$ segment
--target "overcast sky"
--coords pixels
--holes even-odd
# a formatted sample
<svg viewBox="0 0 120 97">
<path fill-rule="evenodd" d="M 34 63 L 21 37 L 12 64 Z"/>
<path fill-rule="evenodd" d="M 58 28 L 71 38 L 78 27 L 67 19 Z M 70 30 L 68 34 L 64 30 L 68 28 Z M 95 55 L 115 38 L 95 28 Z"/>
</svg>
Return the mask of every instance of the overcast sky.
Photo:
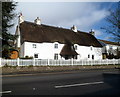
<svg viewBox="0 0 120 97">
<path fill-rule="evenodd" d="M 65 28 L 69 29 L 74 25 L 76 25 L 78 29 L 78 30 L 88 32 L 92 29 L 94 29 L 95 33 L 97 38 L 101 39 L 105 39 L 105 40 L 109 39 L 109 36 L 102 31 L 104 30 L 100 29 L 100 28 L 106 25 L 107 23 L 105 19 L 109 14 L 109 9 L 114 9 L 116 5 L 116 2 L 19 2 L 17 5 L 16 9 L 16 13 L 18 13 L 18 15 L 21 11 L 26 21 L 34 22 L 34 21 L 38 16 L 42 21 L 42 23 L 48 25 L 52 26 L 56 26 Z M 15 25 L 11 30 L 11 32 L 15 33 L 15 28 L 17 24 L 17 19 L 16 17 L 14 21 Z"/>
</svg>

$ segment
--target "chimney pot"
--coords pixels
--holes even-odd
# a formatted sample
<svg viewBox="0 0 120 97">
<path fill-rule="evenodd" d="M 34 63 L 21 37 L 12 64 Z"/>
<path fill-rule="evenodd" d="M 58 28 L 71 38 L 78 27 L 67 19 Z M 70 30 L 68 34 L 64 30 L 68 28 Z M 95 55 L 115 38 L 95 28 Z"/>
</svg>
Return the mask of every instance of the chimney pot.
<svg viewBox="0 0 120 97">
<path fill-rule="evenodd" d="M 41 25 L 41 21 L 38 16 L 37 19 L 34 20 L 34 23 L 38 25 Z"/>
<path fill-rule="evenodd" d="M 20 13 L 19 18 L 19 23 L 20 25 L 23 21 L 24 23 L 24 15 L 23 17 L 22 13 Z"/>
<path fill-rule="evenodd" d="M 95 31 L 91 29 L 91 31 L 89 32 L 91 35 L 95 35 Z"/>
<path fill-rule="evenodd" d="M 77 32 L 77 28 L 74 24 L 72 28 L 71 26 L 71 30 L 75 32 Z"/>
</svg>

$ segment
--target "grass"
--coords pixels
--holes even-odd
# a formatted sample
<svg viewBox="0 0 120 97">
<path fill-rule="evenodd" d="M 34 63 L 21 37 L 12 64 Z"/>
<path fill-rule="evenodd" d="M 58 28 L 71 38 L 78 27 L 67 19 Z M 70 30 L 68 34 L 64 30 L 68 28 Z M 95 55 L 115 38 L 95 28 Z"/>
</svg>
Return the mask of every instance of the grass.
<svg viewBox="0 0 120 97">
<path fill-rule="evenodd" d="M 28 72 L 26 73 L 37 72 L 49 72 L 60 71 L 64 71 L 77 70 L 92 69 L 106 69 L 104 68 L 111 69 L 116 67 L 120 67 L 120 65 L 92 65 L 94 66 L 88 65 L 82 65 L 84 66 L 80 65 L 74 65 L 64 66 L 66 65 L 60 66 L 32 66 L 34 65 L 27 66 L 7 66 L 9 65 L 2 67 L 2 72 L 3 74 L 16 73 L 22 73 L 26 72 L 24 73 Z"/>
</svg>

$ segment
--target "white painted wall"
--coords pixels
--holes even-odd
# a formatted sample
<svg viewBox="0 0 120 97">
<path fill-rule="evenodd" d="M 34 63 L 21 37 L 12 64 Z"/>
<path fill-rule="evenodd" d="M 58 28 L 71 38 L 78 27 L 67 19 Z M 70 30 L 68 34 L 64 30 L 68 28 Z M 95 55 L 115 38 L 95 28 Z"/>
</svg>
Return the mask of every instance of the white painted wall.
<svg viewBox="0 0 120 97">
<path fill-rule="evenodd" d="M 77 45 L 77 50 L 76 50 L 79 55 L 78 56 L 78 60 L 83 59 L 88 60 L 92 60 L 92 55 L 94 55 L 94 60 L 102 59 L 102 48 L 98 47 L 86 46 L 80 46 L 76 44 L 74 45 Z M 88 57 L 89 54 L 89 59 Z M 92 49 L 91 50 L 91 48 L 92 48 Z"/>
<path fill-rule="evenodd" d="M 24 42 L 23 46 L 22 44 L 21 47 L 21 56 L 25 57 L 26 56 L 30 56 L 28 57 L 33 56 L 34 58 L 34 54 L 38 54 L 38 59 L 54 59 L 54 54 L 57 53 L 58 53 L 59 57 L 58 55 L 58 59 L 61 59 L 61 56 L 59 54 L 61 50 L 64 45 L 65 44 L 60 44 L 58 45 L 58 49 L 56 48 L 55 50 L 54 46 L 56 43 L 59 44 L 57 42 L 53 43 L 36 43 L 28 42 Z M 36 44 L 36 48 L 33 48 L 33 44 Z M 24 54 L 23 52 L 24 50 Z"/>
<path fill-rule="evenodd" d="M 26 57 L 24 56 L 25 48 L 24 50 L 25 44 L 26 43 L 23 43 L 20 48 L 20 52 L 19 56 L 22 57 Z"/>
<path fill-rule="evenodd" d="M 19 48 L 20 48 L 21 44 L 20 43 L 20 37 L 21 39 L 20 35 L 20 31 L 19 27 L 17 27 L 15 35 L 19 35 L 18 36 L 15 42 L 16 43 L 16 47 Z M 19 26 L 19 25 L 18 24 L 18 26 Z"/>
<path fill-rule="evenodd" d="M 64 45 L 65 44 L 59 44 L 58 42 L 52 43 L 36 43 L 28 42 L 24 42 L 21 46 L 21 50 L 20 54 L 21 52 L 20 56 L 23 57 L 27 56 L 31 57 L 32 55 L 34 58 L 34 54 L 38 54 L 38 59 L 54 59 L 54 55 L 56 52 L 59 56 L 58 57 L 58 59 L 61 59 L 61 56 L 59 55 Z M 95 60 L 102 59 L 102 48 L 94 47 L 93 46 L 91 51 L 91 47 L 87 46 L 89 47 L 85 46 L 80 46 L 76 44 L 74 45 L 77 45 L 77 49 L 76 51 L 79 55 L 78 54 L 78 59 L 76 60 L 85 59 L 90 59 L 90 60 L 92 59 L 92 55 L 94 55 L 94 58 Z M 58 44 L 58 48 L 54 48 L 55 43 L 56 44 Z M 36 48 L 33 48 L 33 44 L 36 44 Z M 88 58 L 88 53 L 90 56 L 90 58 Z"/>
</svg>

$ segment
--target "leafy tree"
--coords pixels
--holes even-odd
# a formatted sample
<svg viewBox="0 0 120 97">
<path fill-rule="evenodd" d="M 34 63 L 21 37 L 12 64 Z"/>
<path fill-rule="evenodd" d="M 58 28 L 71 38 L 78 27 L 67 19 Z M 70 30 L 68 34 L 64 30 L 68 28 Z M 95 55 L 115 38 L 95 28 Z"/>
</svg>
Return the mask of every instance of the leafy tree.
<svg viewBox="0 0 120 97">
<path fill-rule="evenodd" d="M 106 21 L 110 24 L 108 26 L 100 28 L 106 31 L 105 32 L 110 34 L 114 37 L 111 38 L 115 41 L 120 42 L 120 2 L 118 2 L 117 5 L 118 5 L 115 10 L 109 10 L 110 14 L 106 19 Z"/>
<path fill-rule="evenodd" d="M 9 29 L 15 24 L 11 23 L 12 18 L 13 20 L 16 15 L 14 12 L 15 9 L 17 4 L 16 2 L 0 2 L 2 5 L 2 28 L 1 32 L 3 33 L 0 33 L 2 36 L 2 42 L 3 40 L 7 43 L 6 44 L 2 44 L 2 48 L 3 52 L 2 56 L 6 58 L 7 58 L 6 55 L 6 51 L 8 54 L 10 47 L 11 49 L 11 47 L 8 41 L 14 41 L 15 40 L 17 36 L 16 35 L 12 35 L 9 31 Z"/>
</svg>

